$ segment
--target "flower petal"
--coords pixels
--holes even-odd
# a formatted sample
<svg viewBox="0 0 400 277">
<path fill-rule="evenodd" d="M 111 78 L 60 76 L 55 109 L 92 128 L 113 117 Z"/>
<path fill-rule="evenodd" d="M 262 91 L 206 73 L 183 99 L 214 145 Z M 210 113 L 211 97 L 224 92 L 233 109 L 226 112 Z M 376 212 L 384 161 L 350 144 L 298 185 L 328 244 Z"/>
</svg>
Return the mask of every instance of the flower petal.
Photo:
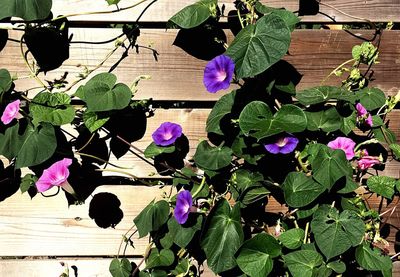
<svg viewBox="0 0 400 277">
<path fill-rule="evenodd" d="M 176 140 L 178 138 L 182 135 L 182 127 L 178 124 L 173 123 L 169 122 L 165 122 L 160 125 L 160 126 L 152 135 L 153 140 L 156 145 L 163 146 L 167 146 L 173 144 Z"/>
<path fill-rule="evenodd" d="M 334 150 L 339 149 L 344 151 L 346 155 L 346 159 L 349 160 L 350 160 L 354 157 L 355 153 L 354 152 L 355 142 L 349 138 L 345 137 L 337 137 L 335 140 L 331 141 L 327 144 L 327 146 Z"/>
<path fill-rule="evenodd" d="M 176 199 L 176 206 L 174 210 L 174 215 L 176 219 L 179 224 L 183 224 L 187 221 L 193 202 L 193 200 L 190 191 L 184 190 L 180 192 L 179 192 Z"/>
<path fill-rule="evenodd" d="M 293 152 L 295 148 L 296 148 L 299 141 L 296 137 L 292 137 L 290 136 L 285 138 L 286 142 L 286 144 L 280 148 L 280 153 L 285 154 L 287 154 Z"/>
<path fill-rule="evenodd" d="M 20 104 L 20 100 L 15 100 L 7 105 L 1 117 L 1 120 L 4 125 L 5 125 L 9 124 L 12 120 L 18 116 L 19 112 Z"/>
<path fill-rule="evenodd" d="M 62 186 L 67 180 L 69 176 L 69 172 L 68 168 L 72 163 L 72 159 L 66 158 L 63 159 L 63 160 L 56 162 L 47 169 L 43 171 L 43 173 L 36 183 L 36 186 L 39 192 L 43 192 L 49 189 L 54 186 Z"/>
<path fill-rule="evenodd" d="M 204 70 L 204 75 L 203 82 L 208 92 L 214 93 L 220 90 L 227 89 L 230 85 L 230 83 L 233 77 L 234 68 L 234 64 L 233 60 L 229 57 L 225 55 L 220 55 L 208 62 Z"/>
</svg>

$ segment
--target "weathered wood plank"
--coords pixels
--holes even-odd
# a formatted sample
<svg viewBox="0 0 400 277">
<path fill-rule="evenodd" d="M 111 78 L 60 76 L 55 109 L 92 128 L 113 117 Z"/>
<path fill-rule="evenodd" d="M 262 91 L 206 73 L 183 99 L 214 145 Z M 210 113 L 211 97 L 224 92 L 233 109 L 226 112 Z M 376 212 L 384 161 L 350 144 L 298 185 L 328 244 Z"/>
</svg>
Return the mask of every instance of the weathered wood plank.
<svg viewBox="0 0 400 277">
<path fill-rule="evenodd" d="M 351 22 L 364 21 L 359 18 L 366 18 L 372 21 L 377 22 L 400 21 L 400 4 L 399 0 L 371 0 L 367 1 L 355 0 L 348 1 L 344 0 L 327 0 L 322 2 L 333 6 L 345 13 L 340 13 L 336 10 L 328 6 L 321 4 L 319 10 L 319 14 L 308 16 L 303 16 L 303 21 L 310 22 L 333 22 L 328 16 L 332 17 L 338 22 Z M 96 1 L 86 0 L 54 0 L 52 12 L 56 15 L 76 14 L 78 10 L 82 12 L 114 10 L 116 6 L 108 6 L 105 0 Z M 173 15 L 185 6 L 197 2 L 194 0 L 184 0 L 162 1 L 160 0 L 151 6 L 142 18 L 142 21 L 165 22 Z M 107 14 L 87 15 L 69 18 L 73 21 L 135 21 L 140 13 L 150 0 L 133 9 L 111 14 Z M 262 0 L 261 2 L 273 7 L 284 7 L 292 11 L 299 11 L 299 0 L 271 0 L 273 1 Z M 226 5 L 226 13 L 234 8 L 233 1 L 227 0 L 219 0 L 219 6 Z M 119 6 L 123 8 L 140 1 L 129 0 L 131 1 L 121 1 Z M 310 5 L 310 1 L 303 1 L 306 5 Z M 350 14 L 353 18 L 344 14 Z"/>
<path fill-rule="evenodd" d="M 143 30 L 138 43 L 144 45 L 152 45 L 160 54 L 157 63 L 149 50 L 141 49 L 139 56 L 132 50 L 130 55 L 118 66 L 114 73 L 118 76 L 118 81 L 129 84 L 139 75 L 151 75 L 151 80 L 142 81 L 139 86 L 138 98 L 152 98 L 156 100 L 182 100 L 190 101 L 217 100 L 223 92 L 212 94 L 206 92 L 202 82 L 204 66 L 207 62 L 192 57 L 176 46 L 172 46 L 176 36 L 176 31 L 152 30 Z M 302 77 L 298 86 L 299 90 L 318 85 L 336 66 L 351 58 L 351 50 L 354 45 L 363 42 L 343 31 L 319 30 L 298 30 L 293 33 L 292 42 L 289 52 L 285 59 L 295 67 Z M 375 80 L 370 85 L 379 87 L 388 94 L 396 94 L 400 88 L 399 75 L 400 77 L 400 47 L 397 43 L 400 39 L 400 31 L 385 31 L 381 42 L 379 59 L 381 63 L 373 66 Z M 92 68 L 99 63 L 109 52 L 113 47 L 113 43 L 106 45 L 89 45 L 73 44 L 71 48 L 70 59 L 66 61 L 62 67 L 49 73 L 45 77 L 42 72 L 39 77 L 44 80 L 51 80 L 61 77 L 67 70 L 69 74 L 67 80 L 71 81 L 75 79 L 78 74 L 83 72 L 84 68 L 76 65 L 83 65 Z M 18 76 L 30 75 L 20 56 L 20 50 L 18 44 L 10 42 L 0 54 L 0 65 Z M 99 41 L 114 37 L 118 34 L 118 30 L 100 29 L 72 29 L 74 40 Z M 37 86 L 34 80 L 24 79 L 16 81 L 16 88 L 21 91 Z M 122 49 L 112 56 L 99 71 L 106 71 L 119 59 Z M 353 32 L 364 38 L 372 38 L 372 32 L 358 30 Z M 325 84 L 339 85 L 341 79 L 333 76 Z M 17 38 L 19 34 L 12 32 L 11 37 Z M 233 36 L 228 35 L 230 42 Z"/>
</svg>

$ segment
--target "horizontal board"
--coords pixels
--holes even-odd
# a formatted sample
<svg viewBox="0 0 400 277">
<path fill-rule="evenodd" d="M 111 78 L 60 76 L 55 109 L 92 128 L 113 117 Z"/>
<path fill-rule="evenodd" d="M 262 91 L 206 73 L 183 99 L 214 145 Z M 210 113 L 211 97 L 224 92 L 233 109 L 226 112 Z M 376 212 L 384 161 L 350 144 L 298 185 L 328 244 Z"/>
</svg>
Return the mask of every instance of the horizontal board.
<svg viewBox="0 0 400 277">
<path fill-rule="evenodd" d="M 332 17 L 338 22 L 355 22 L 364 21 L 360 18 L 366 18 L 372 21 L 377 22 L 399 21 L 400 7 L 398 0 L 372 0 L 368 1 L 354 0 L 327 0 L 320 4 L 319 9 L 310 11 L 307 9 L 303 13 L 302 20 L 308 22 L 332 22 Z M 109 7 L 105 0 L 91 1 L 93 0 L 53 0 L 53 6 L 52 10 L 54 15 L 61 15 L 75 14 L 78 12 L 108 11 L 117 9 L 114 5 Z M 141 19 L 142 21 L 165 22 L 177 12 L 186 6 L 196 2 L 195 0 L 173 0 L 169 1 L 158 1 L 149 8 Z M 141 12 L 151 0 L 148 0 L 132 9 L 110 14 L 100 14 L 76 16 L 69 19 L 72 21 L 128 21 L 130 22 L 135 21 Z M 311 5 L 310 1 L 288 0 L 262 0 L 261 2 L 269 6 L 279 8 L 284 7 L 289 10 L 294 11 L 300 11 L 299 3 L 301 2 L 308 7 Z M 225 5 L 226 9 L 226 13 L 234 8 L 233 1 L 225 0 L 218 0 L 219 6 Z M 138 0 L 122 0 L 119 5 L 120 8 L 128 7 L 141 1 Z M 344 13 L 341 13 L 329 6 L 332 6 Z M 301 10 L 305 10 L 302 5 Z M 317 10 L 321 13 L 316 14 Z"/>
<path fill-rule="evenodd" d="M 15 277 L 19 277 L 23 276 L 30 277 L 40 277 L 47 276 L 51 277 L 60 276 L 64 271 L 67 266 L 68 266 L 70 276 L 95 277 L 111 277 L 109 270 L 111 259 L 94 259 L 72 258 L 59 258 L 55 259 L 34 259 L 0 260 L 0 276 Z M 215 276 L 207 267 L 201 277 L 208 277 Z M 131 262 L 139 263 L 142 260 L 138 258 L 133 259 L 129 258 Z M 60 264 L 65 263 L 65 268 Z M 76 269 L 77 271 L 77 275 L 75 275 Z"/>
<path fill-rule="evenodd" d="M 173 30 L 142 30 L 138 43 L 145 46 L 152 45 L 159 53 L 158 61 L 155 61 L 152 52 L 142 48 L 139 55 L 132 50 L 127 58 L 121 62 L 114 72 L 118 77 L 118 81 L 130 84 L 138 75 L 150 75 L 152 79 L 141 81 L 137 97 L 142 99 L 195 101 L 217 100 L 223 92 L 212 94 L 207 92 L 202 84 L 203 72 L 206 62 L 195 58 L 189 55 L 181 49 L 172 45 L 177 33 Z M 363 41 L 344 31 L 320 30 L 298 30 L 293 33 L 292 42 L 289 53 L 284 59 L 294 67 L 302 77 L 298 86 L 298 90 L 320 85 L 321 81 L 335 68 L 346 60 L 351 59 L 351 51 L 353 46 Z M 380 45 L 379 64 L 372 66 L 374 80 L 371 85 L 379 87 L 390 95 L 396 94 L 400 88 L 398 77 L 400 73 L 400 47 L 396 44 L 400 39 L 400 31 L 385 31 Z M 110 43 L 106 45 L 93 45 L 71 44 L 70 59 L 64 62 L 63 67 L 45 74 L 41 73 L 39 77 L 43 80 L 51 80 L 61 77 L 65 72 L 69 72 L 67 79 L 71 84 L 78 74 L 83 72 L 85 66 L 92 68 L 99 64 L 114 46 Z M 0 54 L 0 65 L 18 76 L 25 76 L 29 73 L 21 57 L 18 43 L 9 42 L 5 49 Z M 116 30 L 104 29 L 72 29 L 74 41 L 102 41 L 116 36 L 120 32 Z M 16 80 L 16 89 L 25 90 L 37 86 L 36 81 L 29 79 Z M 107 71 L 111 66 L 117 62 L 122 53 L 122 49 L 114 54 L 97 72 Z M 372 32 L 355 30 L 354 34 L 367 39 L 372 37 Z M 325 84 L 340 85 L 341 78 L 333 76 Z M 11 37 L 18 38 L 19 33 L 12 32 Z M 232 35 L 228 32 L 228 41 L 232 41 Z M 284 72 L 290 72 L 285 67 Z"/>
</svg>

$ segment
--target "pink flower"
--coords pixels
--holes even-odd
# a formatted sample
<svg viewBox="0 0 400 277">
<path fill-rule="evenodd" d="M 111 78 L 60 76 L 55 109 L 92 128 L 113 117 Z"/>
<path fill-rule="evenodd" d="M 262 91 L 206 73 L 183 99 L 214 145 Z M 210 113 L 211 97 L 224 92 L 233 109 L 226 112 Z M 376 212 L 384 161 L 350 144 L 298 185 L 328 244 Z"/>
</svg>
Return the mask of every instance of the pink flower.
<svg viewBox="0 0 400 277">
<path fill-rule="evenodd" d="M 355 142 L 349 138 L 345 137 L 339 137 L 334 140 L 328 143 L 327 146 L 334 150 L 336 149 L 340 149 L 344 151 L 346 155 L 346 159 L 349 160 L 350 160 L 354 157 L 355 153 L 354 152 Z"/>
<path fill-rule="evenodd" d="M 72 159 L 64 158 L 63 160 L 56 162 L 47 169 L 43 171 L 43 173 L 36 183 L 36 185 L 38 192 L 43 192 L 48 190 L 54 186 L 58 186 L 62 187 L 71 194 L 75 193 L 73 189 L 70 185 L 67 180 L 69 176 L 69 172 L 68 168 L 72 163 Z"/>
<path fill-rule="evenodd" d="M 372 127 L 373 123 L 372 121 L 372 117 L 361 103 L 357 103 L 356 105 L 357 115 L 357 121 L 363 123 L 367 124 L 368 126 Z"/>
<path fill-rule="evenodd" d="M 1 120 L 4 125 L 6 125 L 10 123 L 14 118 L 18 118 L 19 115 L 20 117 L 19 110 L 20 104 L 20 100 L 15 100 L 7 105 L 1 117 Z"/>
<path fill-rule="evenodd" d="M 380 159 L 379 157 L 369 156 L 364 156 L 359 160 L 357 162 L 358 168 L 362 170 L 365 170 L 372 167 L 373 166 L 381 163 Z"/>
</svg>

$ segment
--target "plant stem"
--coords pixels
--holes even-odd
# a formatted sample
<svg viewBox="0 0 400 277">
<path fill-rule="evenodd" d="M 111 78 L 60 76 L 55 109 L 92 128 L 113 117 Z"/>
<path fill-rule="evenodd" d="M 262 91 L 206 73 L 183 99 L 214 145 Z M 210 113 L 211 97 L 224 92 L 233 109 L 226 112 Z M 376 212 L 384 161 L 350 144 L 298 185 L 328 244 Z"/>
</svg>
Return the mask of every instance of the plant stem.
<svg viewBox="0 0 400 277">
<path fill-rule="evenodd" d="M 192 196 L 193 198 L 196 197 L 199 192 L 203 189 L 205 182 L 206 179 L 204 175 L 202 179 L 202 180 L 198 188 L 193 194 Z"/>
<path fill-rule="evenodd" d="M 153 187 L 154 185 L 142 179 L 141 179 L 135 175 L 131 174 L 131 173 L 120 170 L 114 169 L 95 169 L 95 171 L 108 172 L 112 172 L 124 174 L 129 176 L 133 179 L 147 186 Z"/>
<path fill-rule="evenodd" d="M 128 231 L 124 234 L 119 246 L 118 252 L 117 253 L 117 257 L 116 257 L 118 260 L 120 252 L 122 245 L 124 241 L 124 237 L 125 239 L 127 235 L 130 231 L 132 231 L 135 226 L 136 225 L 132 225 Z"/>
<path fill-rule="evenodd" d="M 320 85 L 323 85 L 330 77 L 331 76 L 338 70 L 345 65 L 351 62 L 357 61 L 353 58 L 351 59 L 346 61 L 341 64 L 329 73 L 329 75 L 328 75 L 321 81 Z"/>
<path fill-rule="evenodd" d="M 309 223 L 308 221 L 306 224 L 305 230 L 305 234 L 303 242 L 303 244 L 306 244 L 308 235 Z"/>
<path fill-rule="evenodd" d="M 240 13 L 239 9 L 237 9 L 237 16 L 238 14 L 239 21 L 243 30 L 244 27 L 243 20 Z"/>
<path fill-rule="evenodd" d="M 103 159 L 96 156 L 84 153 L 83 153 L 76 151 L 75 154 L 82 156 L 88 157 L 94 159 L 98 160 L 104 163 L 107 163 L 114 167 L 122 169 L 126 169 L 128 170 L 133 168 L 122 167 L 109 162 Z"/>
</svg>

